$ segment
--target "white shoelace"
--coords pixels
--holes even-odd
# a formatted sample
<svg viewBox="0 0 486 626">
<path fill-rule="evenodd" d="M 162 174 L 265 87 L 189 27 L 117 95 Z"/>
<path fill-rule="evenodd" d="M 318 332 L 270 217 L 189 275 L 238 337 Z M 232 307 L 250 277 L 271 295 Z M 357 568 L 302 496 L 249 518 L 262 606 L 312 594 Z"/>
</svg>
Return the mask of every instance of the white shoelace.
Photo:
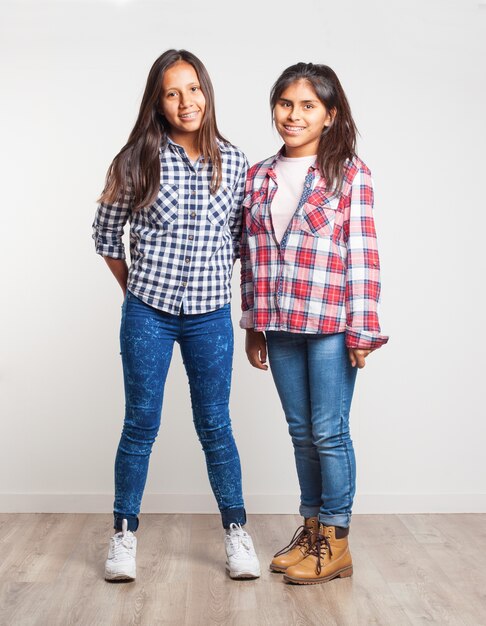
<svg viewBox="0 0 486 626">
<path fill-rule="evenodd" d="M 113 557 L 116 558 L 129 553 L 133 546 L 133 536 L 123 533 L 118 533 L 113 537 L 111 538 L 112 542 L 113 553 Z"/>
<path fill-rule="evenodd" d="M 247 532 L 243 530 L 240 524 L 230 523 L 230 531 L 227 535 L 232 547 L 235 552 L 239 552 L 242 547 L 247 553 L 250 553 L 252 548 L 251 539 Z"/>
</svg>

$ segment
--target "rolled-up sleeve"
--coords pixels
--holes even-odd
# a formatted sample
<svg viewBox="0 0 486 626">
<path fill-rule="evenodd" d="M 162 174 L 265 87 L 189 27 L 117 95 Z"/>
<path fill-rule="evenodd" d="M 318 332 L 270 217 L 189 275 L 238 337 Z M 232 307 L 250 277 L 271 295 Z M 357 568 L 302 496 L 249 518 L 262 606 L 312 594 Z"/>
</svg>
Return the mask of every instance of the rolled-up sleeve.
<svg viewBox="0 0 486 626">
<path fill-rule="evenodd" d="M 93 224 L 93 238 L 95 242 L 96 253 L 100 255 L 117 259 L 125 259 L 126 257 L 124 246 L 122 239 L 125 225 L 129 218 L 131 212 L 133 197 L 132 186 L 129 180 L 118 202 L 112 204 L 102 203 L 98 206 Z"/>
<path fill-rule="evenodd" d="M 375 227 L 373 216 L 373 204 L 374 198 L 371 174 L 367 168 L 361 168 L 357 173 L 352 183 L 349 215 L 347 249 L 346 302 L 346 344 L 348 348 L 375 349 L 388 342 L 388 337 L 381 334 L 378 313 L 381 286 L 380 279 L 380 265 Z"/>
</svg>

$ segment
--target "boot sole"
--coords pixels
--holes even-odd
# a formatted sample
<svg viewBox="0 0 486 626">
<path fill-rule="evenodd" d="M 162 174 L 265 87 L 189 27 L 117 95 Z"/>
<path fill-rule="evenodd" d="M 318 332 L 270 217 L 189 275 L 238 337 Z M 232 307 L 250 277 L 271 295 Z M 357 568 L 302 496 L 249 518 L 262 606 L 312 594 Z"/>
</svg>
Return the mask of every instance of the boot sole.
<svg viewBox="0 0 486 626">
<path fill-rule="evenodd" d="M 285 572 L 287 568 L 281 568 L 271 565 L 270 564 L 269 569 L 270 571 L 276 573 L 283 573 Z"/>
<path fill-rule="evenodd" d="M 295 578 L 289 576 L 285 574 L 283 578 L 285 582 L 296 584 L 305 585 L 324 583 L 329 581 L 335 578 L 342 578 L 351 577 L 353 574 L 353 566 L 341 569 L 331 575 L 326 577 L 316 578 L 303 579 Z"/>
</svg>

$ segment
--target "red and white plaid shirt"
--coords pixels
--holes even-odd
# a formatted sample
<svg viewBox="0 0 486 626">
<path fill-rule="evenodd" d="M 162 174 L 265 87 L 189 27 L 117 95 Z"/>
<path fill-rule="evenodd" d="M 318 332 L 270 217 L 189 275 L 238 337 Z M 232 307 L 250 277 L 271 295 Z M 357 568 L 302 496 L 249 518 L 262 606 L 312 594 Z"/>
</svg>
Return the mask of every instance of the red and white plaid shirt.
<svg viewBox="0 0 486 626">
<path fill-rule="evenodd" d="M 243 311 L 252 311 L 253 315 L 244 314 L 242 325 L 251 327 L 258 331 L 276 330 L 300 333 L 346 333 L 346 345 L 350 348 L 375 349 L 387 342 L 389 337 L 381 335 L 377 312 L 380 293 L 380 268 L 373 214 L 373 192 L 371 174 L 366 165 L 357 157 L 346 162 L 342 192 L 337 195 L 328 190 L 315 164 L 310 167 L 305 179 L 303 194 L 296 211 L 279 245 L 275 239 L 270 208 L 277 189 L 277 181 L 274 166 L 278 158 L 278 154 L 255 165 L 249 170 L 246 184 L 241 251 L 241 287 Z"/>
</svg>

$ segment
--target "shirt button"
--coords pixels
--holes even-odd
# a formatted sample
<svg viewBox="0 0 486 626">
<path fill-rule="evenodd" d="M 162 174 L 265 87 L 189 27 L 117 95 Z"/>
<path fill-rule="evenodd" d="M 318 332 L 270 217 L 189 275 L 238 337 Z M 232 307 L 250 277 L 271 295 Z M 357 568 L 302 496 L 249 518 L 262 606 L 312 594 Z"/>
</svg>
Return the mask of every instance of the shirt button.
<svg viewBox="0 0 486 626">
<path fill-rule="evenodd" d="M 193 235 L 189 235 L 188 238 L 189 240 L 193 240 L 194 238 L 194 236 Z"/>
<path fill-rule="evenodd" d="M 188 257 L 186 257 L 185 260 L 186 263 L 189 263 L 190 262 L 190 258 Z"/>
<path fill-rule="evenodd" d="M 196 195 L 196 191 L 193 189 L 192 191 L 191 189 L 191 194 L 192 196 Z"/>
<path fill-rule="evenodd" d="M 192 218 L 196 217 L 196 213 L 195 212 L 191 212 L 191 217 L 194 217 Z"/>
<path fill-rule="evenodd" d="M 183 281 L 185 282 L 182 282 L 182 286 L 185 287 L 187 286 L 187 282 Z"/>
</svg>

